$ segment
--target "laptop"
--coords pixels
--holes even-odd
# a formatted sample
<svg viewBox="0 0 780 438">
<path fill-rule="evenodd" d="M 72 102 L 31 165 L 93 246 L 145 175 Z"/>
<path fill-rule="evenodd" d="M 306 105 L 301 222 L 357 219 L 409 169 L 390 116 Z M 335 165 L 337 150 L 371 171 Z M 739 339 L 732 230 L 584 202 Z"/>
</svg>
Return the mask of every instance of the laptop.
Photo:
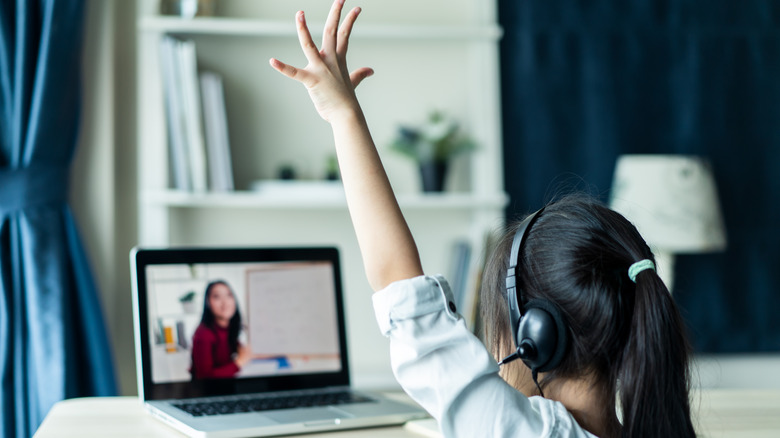
<svg viewBox="0 0 780 438">
<path fill-rule="evenodd" d="M 428 416 L 420 407 L 389 399 L 379 394 L 353 390 L 350 386 L 343 299 L 338 249 L 330 247 L 312 248 L 200 248 L 132 249 L 131 264 L 133 276 L 135 339 L 139 395 L 150 413 L 187 435 L 199 437 L 230 437 L 269 436 L 397 424 Z"/>
</svg>

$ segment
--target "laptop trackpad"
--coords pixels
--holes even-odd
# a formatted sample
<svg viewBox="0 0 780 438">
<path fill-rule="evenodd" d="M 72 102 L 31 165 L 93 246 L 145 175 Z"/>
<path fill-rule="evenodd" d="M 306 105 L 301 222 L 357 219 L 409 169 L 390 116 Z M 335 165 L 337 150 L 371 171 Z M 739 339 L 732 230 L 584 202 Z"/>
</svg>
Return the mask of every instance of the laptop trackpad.
<svg viewBox="0 0 780 438">
<path fill-rule="evenodd" d="M 287 411 L 272 412 L 264 413 L 265 416 L 280 423 L 295 423 L 316 421 L 341 418 L 347 418 L 352 416 L 346 413 L 327 407 L 318 407 L 316 408 L 294 409 Z"/>
</svg>

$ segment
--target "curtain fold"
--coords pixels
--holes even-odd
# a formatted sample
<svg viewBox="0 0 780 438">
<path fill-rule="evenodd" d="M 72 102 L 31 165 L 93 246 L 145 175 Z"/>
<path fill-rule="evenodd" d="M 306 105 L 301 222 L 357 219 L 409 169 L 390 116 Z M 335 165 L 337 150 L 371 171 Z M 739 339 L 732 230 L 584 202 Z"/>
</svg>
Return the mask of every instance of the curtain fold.
<svg viewBox="0 0 780 438">
<path fill-rule="evenodd" d="M 682 307 L 697 351 L 727 353 L 758 351 L 780 351 L 780 319 L 772 317 L 774 309 L 780 308 L 780 227 L 780 178 L 780 3 L 771 0 L 715 1 L 673 0 L 647 2 L 638 0 L 604 0 L 585 2 L 577 0 L 499 0 L 499 19 L 506 33 L 501 45 L 502 71 L 505 183 L 511 202 L 508 217 L 534 210 L 561 190 L 582 189 L 607 200 L 617 156 L 632 153 L 675 153 L 708 156 L 714 169 L 730 245 L 724 253 L 676 256 L 675 298 Z"/>
<path fill-rule="evenodd" d="M 84 4 L 82 0 L 56 0 L 36 1 L 19 0 L 0 2 L 0 370 L 2 425 L 0 437 L 31 437 L 52 405 L 62 399 L 81 396 L 114 395 L 117 390 L 112 357 L 97 290 L 67 201 L 69 169 L 77 142 L 81 102 L 81 51 Z"/>
</svg>

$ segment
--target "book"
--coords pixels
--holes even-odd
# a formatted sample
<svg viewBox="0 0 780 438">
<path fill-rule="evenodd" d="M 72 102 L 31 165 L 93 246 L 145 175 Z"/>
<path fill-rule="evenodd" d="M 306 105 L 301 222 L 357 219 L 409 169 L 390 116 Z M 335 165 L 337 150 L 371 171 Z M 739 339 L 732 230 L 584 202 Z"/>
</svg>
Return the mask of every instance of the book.
<svg viewBox="0 0 780 438">
<path fill-rule="evenodd" d="M 160 44 L 160 59 L 167 123 L 167 134 L 169 146 L 169 160 L 172 177 L 172 186 L 177 190 L 190 191 L 192 187 L 189 165 L 189 160 L 186 147 L 186 139 L 184 113 L 182 106 L 181 92 L 178 69 L 177 54 L 177 40 L 170 37 L 163 37 Z"/>
<path fill-rule="evenodd" d="M 189 347 L 187 339 L 185 326 L 183 321 L 176 321 L 176 329 L 177 345 L 183 349 L 188 349 Z"/>
<path fill-rule="evenodd" d="M 212 191 L 224 192 L 234 190 L 234 184 L 228 131 L 223 82 L 221 76 L 212 72 L 201 72 L 200 77 L 200 82 L 202 102 L 209 175 L 209 186 Z"/>
<path fill-rule="evenodd" d="M 456 308 L 461 312 L 465 311 L 467 284 L 469 274 L 471 251 L 471 244 L 466 240 L 458 240 L 453 245 L 451 260 L 451 271 L 448 277 L 450 280 L 451 287 L 455 300 Z"/>
<path fill-rule="evenodd" d="M 190 40 L 180 40 L 178 44 L 178 59 L 180 63 L 180 78 L 182 89 L 182 102 L 184 110 L 186 131 L 186 143 L 188 148 L 190 169 L 192 181 L 192 190 L 197 191 L 207 191 L 207 165 L 202 120 L 201 102 L 195 43 Z"/>
<path fill-rule="evenodd" d="M 165 347 L 165 351 L 169 353 L 173 353 L 178 350 L 176 342 L 174 337 L 173 326 L 165 326 L 163 330 L 164 330 Z"/>
<path fill-rule="evenodd" d="M 181 40 L 165 35 L 160 44 L 161 66 L 165 91 L 166 111 L 173 188 L 189 191 L 205 191 L 207 187 L 207 166 L 203 128 L 200 91 L 195 43 L 189 40 Z"/>
<path fill-rule="evenodd" d="M 489 232 L 480 236 L 474 235 L 470 240 L 458 241 L 455 245 L 453 263 L 457 268 L 457 273 L 453 276 L 451 285 L 456 299 L 456 305 L 460 314 L 464 319 L 468 328 L 479 337 L 482 330 L 479 312 L 479 298 L 483 274 L 489 257 L 496 244 L 494 233 Z"/>
</svg>

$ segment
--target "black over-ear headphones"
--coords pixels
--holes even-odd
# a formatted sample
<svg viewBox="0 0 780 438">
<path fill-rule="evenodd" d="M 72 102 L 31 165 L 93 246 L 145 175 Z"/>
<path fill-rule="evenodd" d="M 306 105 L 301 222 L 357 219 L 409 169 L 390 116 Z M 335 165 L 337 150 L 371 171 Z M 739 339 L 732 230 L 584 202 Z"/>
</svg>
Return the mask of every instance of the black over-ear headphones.
<svg viewBox="0 0 780 438">
<path fill-rule="evenodd" d="M 566 325 L 556 305 L 547 300 L 539 299 L 531 300 L 523 305 L 522 287 L 517 287 L 517 267 L 523 245 L 529 231 L 544 208 L 528 216 L 519 226 L 513 240 L 506 280 L 506 290 L 511 328 L 515 343 L 516 351 L 502 360 L 499 364 L 504 364 L 520 358 L 532 371 L 535 379 L 536 373 L 551 371 L 560 364 L 565 354 L 568 342 Z"/>
</svg>

